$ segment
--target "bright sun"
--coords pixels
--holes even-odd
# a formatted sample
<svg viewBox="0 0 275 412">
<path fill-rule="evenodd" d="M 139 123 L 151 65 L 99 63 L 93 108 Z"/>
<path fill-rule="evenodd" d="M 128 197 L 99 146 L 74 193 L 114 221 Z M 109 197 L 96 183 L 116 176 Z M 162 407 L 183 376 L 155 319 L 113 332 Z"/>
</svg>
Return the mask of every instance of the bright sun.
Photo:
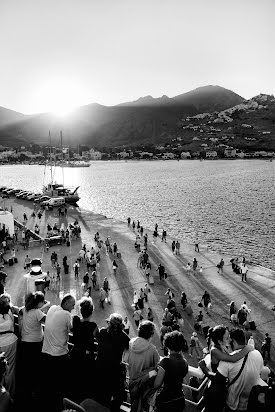
<svg viewBox="0 0 275 412">
<path fill-rule="evenodd" d="M 71 113 L 75 109 L 82 104 L 84 104 L 85 97 L 82 88 L 77 83 L 72 80 L 60 78 L 61 79 L 53 79 L 49 80 L 43 85 L 39 91 L 37 98 L 41 103 L 39 102 L 43 112 L 46 111 L 51 112 L 58 116 L 65 116 Z"/>
</svg>

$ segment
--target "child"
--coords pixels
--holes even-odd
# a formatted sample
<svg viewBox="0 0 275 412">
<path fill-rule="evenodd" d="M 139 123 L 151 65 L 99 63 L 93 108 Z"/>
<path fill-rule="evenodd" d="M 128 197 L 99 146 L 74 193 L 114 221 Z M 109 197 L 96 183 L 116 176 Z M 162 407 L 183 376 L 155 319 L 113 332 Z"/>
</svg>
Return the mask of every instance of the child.
<svg viewBox="0 0 275 412">
<path fill-rule="evenodd" d="M 202 270 L 203 272 L 202 265 L 199 270 L 199 274 L 202 275 Z"/>
</svg>

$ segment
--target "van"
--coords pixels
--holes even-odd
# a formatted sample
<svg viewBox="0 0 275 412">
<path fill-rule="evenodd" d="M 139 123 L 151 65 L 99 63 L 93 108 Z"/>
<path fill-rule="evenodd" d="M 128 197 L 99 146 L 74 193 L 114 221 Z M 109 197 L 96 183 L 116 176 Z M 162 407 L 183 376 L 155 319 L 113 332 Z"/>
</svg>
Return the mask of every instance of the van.
<svg viewBox="0 0 275 412">
<path fill-rule="evenodd" d="M 43 206 L 57 207 L 61 206 L 65 204 L 65 198 L 63 197 L 59 197 L 57 198 L 50 198 L 50 199 L 43 202 L 40 204 Z"/>
</svg>

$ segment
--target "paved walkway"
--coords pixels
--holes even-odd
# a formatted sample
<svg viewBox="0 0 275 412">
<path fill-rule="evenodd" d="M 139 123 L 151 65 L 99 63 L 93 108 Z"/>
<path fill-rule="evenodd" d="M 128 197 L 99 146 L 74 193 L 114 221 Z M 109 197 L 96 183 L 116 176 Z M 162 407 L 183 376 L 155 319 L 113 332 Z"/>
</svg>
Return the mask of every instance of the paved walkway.
<svg viewBox="0 0 275 412">
<path fill-rule="evenodd" d="M 275 273 L 265 268 L 248 266 L 249 270 L 246 283 L 241 282 L 241 277 L 232 271 L 230 261 L 231 257 L 212 252 L 200 246 L 200 252 L 194 252 L 194 245 L 189 245 L 181 242 L 180 255 L 174 256 L 171 250 L 171 239 L 167 238 L 167 243 L 162 242 L 160 238 L 154 239 L 151 232 L 147 231 L 149 240 L 148 245 L 148 252 L 152 266 L 152 271 L 155 281 L 149 296 L 149 305 L 153 310 L 155 323 L 159 332 L 161 325 L 161 320 L 166 301 L 165 292 L 169 286 L 175 294 L 176 303 L 185 320 L 184 334 L 188 341 L 193 330 L 194 320 L 193 316 L 189 317 L 182 311 L 180 303 L 180 293 L 184 290 L 193 309 L 194 315 L 198 314 L 198 304 L 205 289 L 210 293 L 213 306 L 210 315 L 204 314 L 204 325 L 212 326 L 223 323 L 229 326 L 229 309 L 227 305 L 233 299 L 238 307 L 245 301 L 251 310 L 251 314 L 257 325 L 257 330 L 252 332 L 256 343 L 256 347 L 260 348 L 265 333 L 269 332 L 274 346 L 275 340 L 275 313 L 270 309 L 275 303 Z M 133 300 L 133 292 L 144 286 L 146 279 L 141 269 L 137 267 L 137 261 L 138 255 L 134 247 L 136 232 L 124 222 L 120 222 L 73 207 L 69 208 L 67 218 L 59 217 L 57 211 L 44 212 L 40 222 L 38 218 L 30 218 L 32 211 L 32 203 L 13 199 L 8 199 L 5 204 L 8 209 L 12 206 L 15 218 L 22 222 L 24 211 L 29 216 L 27 227 L 33 228 L 37 222 L 41 227 L 41 235 L 45 234 L 47 223 L 54 224 L 71 223 L 77 218 L 82 229 L 81 238 L 72 242 L 71 247 L 61 246 L 51 247 L 48 253 L 42 251 L 40 247 L 32 247 L 26 252 L 20 246 L 17 254 L 19 263 L 5 269 L 8 275 L 6 289 L 10 293 L 15 304 L 22 305 L 25 291 L 25 282 L 23 264 L 26 253 L 32 258 L 37 257 L 43 257 L 43 271 L 52 270 L 50 263 L 50 256 L 53 249 L 57 252 L 61 265 L 62 259 L 66 254 L 71 269 L 80 249 L 85 242 L 88 248 L 94 245 L 94 234 L 98 231 L 103 241 L 109 235 L 112 243 L 116 242 L 122 255 L 122 259 L 116 259 L 119 267 L 116 277 L 112 273 L 112 267 L 113 255 L 106 253 L 105 247 L 101 252 L 101 259 L 98 271 L 99 282 L 102 283 L 105 276 L 109 278 L 111 290 L 111 305 L 106 305 L 104 310 L 99 308 L 98 296 L 99 292 L 92 291 L 92 295 L 95 305 L 94 320 L 101 326 L 105 326 L 105 320 L 110 313 L 117 312 L 128 316 L 131 324 L 130 336 L 136 336 L 136 330 L 133 318 L 133 309 L 131 305 Z M 47 292 L 47 298 L 53 303 L 58 303 L 64 293 L 72 292 L 78 300 L 82 295 L 81 285 L 83 276 L 86 270 L 86 265 L 81 264 L 79 280 L 75 281 L 72 269 L 69 275 L 62 274 L 60 290 Z M 198 259 L 198 267 L 203 266 L 203 275 L 192 272 L 188 275 L 185 269 L 188 262 L 192 263 L 193 257 Z M 156 269 L 160 261 L 165 267 L 169 277 L 165 280 L 160 281 Z M 216 266 L 222 256 L 225 262 L 223 275 L 218 275 Z M 187 356 L 187 360 L 191 365 L 196 366 L 196 360 Z M 154 342 L 160 350 L 159 336 L 155 336 Z M 272 345 L 271 357 L 275 359 L 275 351 Z M 200 337 L 202 348 L 206 344 L 204 339 Z M 272 359 L 269 365 L 274 369 L 275 363 Z"/>
</svg>

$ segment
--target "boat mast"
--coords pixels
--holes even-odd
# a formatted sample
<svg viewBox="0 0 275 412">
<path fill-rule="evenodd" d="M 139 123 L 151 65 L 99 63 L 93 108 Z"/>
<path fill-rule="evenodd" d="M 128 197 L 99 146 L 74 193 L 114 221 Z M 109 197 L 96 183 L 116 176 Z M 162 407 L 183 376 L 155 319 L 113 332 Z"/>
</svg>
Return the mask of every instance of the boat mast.
<svg viewBox="0 0 275 412">
<path fill-rule="evenodd" d="M 63 156 L 63 147 L 62 136 L 63 138 L 62 134 L 62 130 L 60 130 L 60 134 L 61 150 L 61 162 L 62 172 L 63 188 L 64 186 L 64 171 Z"/>
<path fill-rule="evenodd" d="M 49 150 L 50 160 L 50 165 L 51 181 L 51 185 L 52 183 L 53 178 L 52 173 L 52 158 L 51 153 L 52 155 L 51 146 L 51 134 L 49 129 L 49 140 L 50 146 Z"/>
</svg>

